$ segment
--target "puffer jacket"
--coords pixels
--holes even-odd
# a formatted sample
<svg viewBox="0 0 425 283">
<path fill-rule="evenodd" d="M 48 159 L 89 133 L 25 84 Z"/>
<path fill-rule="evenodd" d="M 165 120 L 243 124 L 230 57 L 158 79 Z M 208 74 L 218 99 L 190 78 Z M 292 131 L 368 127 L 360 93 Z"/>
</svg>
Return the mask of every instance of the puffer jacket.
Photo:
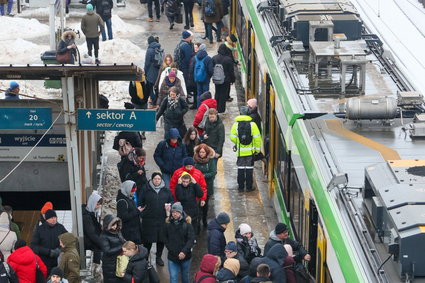
<svg viewBox="0 0 425 283">
<path fill-rule="evenodd" d="M 301 263 L 304 257 L 307 253 L 307 252 L 303 246 L 298 242 L 290 238 L 289 237 L 284 240 L 280 240 L 276 235 L 275 230 L 272 230 L 269 235 L 269 239 L 264 248 L 264 254 L 265 254 L 274 246 L 280 243 L 283 247 L 283 245 L 288 244 L 291 246 L 294 253 L 294 260 L 299 263 Z"/>
<path fill-rule="evenodd" d="M 68 49 L 67 46 L 74 44 L 75 44 L 76 34 L 74 31 L 70 30 L 63 32 L 61 39 L 58 46 L 57 52 L 61 54 L 62 54 L 70 50 L 72 53 L 69 64 L 74 64 L 76 53 L 76 49 L 74 48 Z M 72 37 L 70 40 L 67 35 L 71 35 Z"/>
<path fill-rule="evenodd" d="M 184 212 L 188 214 L 191 217 L 197 219 L 199 215 L 199 208 L 196 200 L 199 198 L 203 197 L 204 192 L 202 190 L 199 184 L 188 183 L 190 184 L 186 187 L 185 187 L 181 184 L 177 184 L 175 189 L 176 199 L 178 201 L 182 204 Z"/>
<path fill-rule="evenodd" d="M 195 148 L 194 160 L 195 162 L 195 168 L 201 171 L 204 176 L 207 186 L 207 194 L 208 196 L 213 195 L 214 189 L 214 180 L 217 172 L 217 168 L 216 161 L 214 157 L 215 156 L 215 152 L 211 147 L 211 150 L 210 155 L 203 159 L 199 156 L 197 148 Z"/>
<path fill-rule="evenodd" d="M 225 78 L 224 82 L 227 83 L 234 83 L 236 78 L 235 77 L 233 57 L 232 51 L 224 44 L 220 44 L 218 51 L 218 54 L 213 57 L 214 66 L 217 64 L 221 64 L 223 67 Z"/>
<path fill-rule="evenodd" d="M 189 67 L 190 76 L 195 80 L 195 76 L 194 73 L 197 60 L 198 61 L 204 60 L 203 63 L 205 66 L 206 75 L 206 80 L 203 82 L 198 82 L 201 83 L 209 83 L 210 80 L 213 74 L 214 68 L 213 62 L 212 59 L 205 50 L 199 50 L 191 60 Z"/>
<path fill-rule="evenodd" d="M 171 216 L 167 218 L 167 222 L 165 228 L 165 243 L 168 250 L 168 259 L 176 263 L 182 262 L 178 257 L 179 253 L 183 252 L 185 255 L 184 261 L 191 259 L 192 255 L 192 249 L 194 245 L 195 241 L 195 237 L 193 228 L 191 224 L 191 216 L 186 216 L 184 211 L 180 219 L 176 220 Z"/>
<path fill-rule="evenodd" d="M 62 249 L 62 254 L 60 260 L 59 266 L 64 273 L 64 277 L 71 283 L 80 283 L 80 258 L 76 246 L 77 240 L 72 233 L 65 233 L 61 235 L 60 234 L 59 238 L 64 245 Z"/>
<path fill-rule="evenodd" d="M 192 170 L 187 170 L 183 165 L 182 167 L 176 170 L 172 176 L 170 182 L 170 190 L 174 198 L 175 199 L 176 199 L 175 190 L 175 188 L 182 173 L 185 172 L 189 173 L 196 181 L 201 187 L 201 188 L 204 193 L 204 195 L 199 199 L 202 200 L 206 200 L 207 196 L 207 191 L 206 182 L 204 177 L 201 171 L 193 167 Z"/>
<path fill-rule="evenodd" d="M 16 244 L 17 238 L 16 233 L 11 230 L 10 229 L 10 223 L 9 216 L 7 212 L 2 212 L 0 215 L 0 250 L 4 257 L 5 262 L 9 256 L 14 248 L 15 242 Z"/>
<path fill-rule="evenodd" d="M 172 128 L 178 128 L 180 136 L 184 136 L 187 130 L 185 124 L 184 119 L 184 115 L 188 112 L 189 108 L 187 103 L 185 99 L 181 97 L 176 98 L 178 101 L 173 105 L 169 102 L 169 98 L 164 99 L 158 111 L 156 117 L 157 121 L 163 114 L 164 118 L 164 132 L 167 133 Z"/>
<path fill-rule="evenodd" d="M 104 29 L 104 23 L 102 19 L 98 14 L 93 11 L 87 11 L 87 13 L 82 17 L 81 24 L 81 29 L 84 34 L 87 38 L 98 38 Z"/>
<path fill-rule="evenodd" d="M 32 283 L 36 282 L 36 263 L 38 263 L 39 268 L 42 272 L 46 279 L 47 277 L 47 270 L 46 266 L 39 256 L 34 253 L 30 247 L 25 246 L 15 250 L 12 254 L 8 257 L 7 262 L 13 269 L 17 275 L 20 283 Z"/>
<path fill-rule="evenodd" d="M 140 212 L 136 206 L 134 200 L 130 196 L 131 190 L 135 184 L 135 181 L 128 180 L 122 183 L 116 199 L 117 201 L 117 216 L 121 219 L 122 223 L 122 229 L 121 231 L 124 238 L 128 241 L 132 241 L 137 244 L 141 244 L 141 233 L 140 216 Z"/>
<path fill-rule="evenodd" d="M 217 120 L 215 122 L 211 122 L 207 119 L 205 128 L 204 135 L 207 134 L 209 138 L 204 141 L 207 145 L 214 149 L 216 153 L 222 156 L 223 152 L 223 146 L 225 139 L 225 130 L 224 125 L 220 116 L 217 116 Z"/>
<path fill-rule="evenodd" d="M 153 62 L 155 55 L 155 50 L 157 49 L 161 49 L 161 44 L 155 41 L 151 43 L 150 43 L 146 52 L 144 70 L 146 75 L 146 79 L 149 83 L 154 84 L 158 76 L 160 66 L 155 66 Z"/>
<path fill-rule="evenodd" d="M 123 281 L 127 283 L 132 283 L 133 278 L 135 283 L 144 283 L 148 282 L 148 265 L 147 261 L 148 253 L 147 249 L 140 245 L 138 247 L 138 253 L 129 258 L 129 260 L 126 271 L 124 276 Z"/>
<path fill-rule="evenodd" d="M 156 163 L 162 172 L 168 174 L 173 174 L 173 172 L 183 165 L 183 160 L 187 155 L 186 148 L 183 144 L 180 137 L 178 139 L 177 145 L 178 146 L 174 147 L 169 144 L 170 139 L 162 140 L 157 146 L 154 153 L 154 159 Z M 178 129 L 172 129 L 175 135 L 179 136 Z"/>
<path fill-rule="evenodd" d="M 261 135 L 257 126 L 252 120 L 251 116 L 244 115 L 240 115 L 235 118 L 235 122 L 232 126 L 230 136 L 231 141 L 235 144 L 236 148 L 236 152 L 237 156 L 250 156 L 261 152 Z M 243 121 L 247 121 L 250 122 L 252 139 L 251 143 L 247 145 L 244 145 L 239 142 L 238 131 L 238 124 Z"/>
<path fill-rule="evenodd" d="M 198 127 L 199 125 L 202 121 L 205 113 L 206 113 L 208 106 L 208 110 L 212 108 L 215 109 L 217 109 L 217 101 L 214 99 L 210 98 L 203 101 L 201 103 L 196 113 L 194 118 L 193 125 L 197 130 L 199 135 L 202 136 L 205 130 Z M 207 120 L 208 122 L 208 118 L 207 116 Z"/>
<path fill-rule="evenodd" d="M 224 252 L 226 244 L 226 241 L 224 233 L 225 229 L 219 224 L 215 218 L 209 222 L 208 225 L 208 243 L 207 245 L 208 253 L 211 254 L 221 257 L 223 263 L 226 257 Z"/>
</svg>

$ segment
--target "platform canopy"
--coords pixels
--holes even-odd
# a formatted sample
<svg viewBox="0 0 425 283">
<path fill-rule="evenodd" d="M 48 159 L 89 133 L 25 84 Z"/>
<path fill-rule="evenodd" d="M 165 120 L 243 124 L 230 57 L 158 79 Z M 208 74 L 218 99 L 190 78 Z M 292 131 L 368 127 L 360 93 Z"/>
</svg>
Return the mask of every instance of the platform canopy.
<svg viewBox="0 0 425 283">
<path fill-rule="evenodd" d="M 140 80 L 143 72 L 141 68 L 133 64 L 127 65 L 49 65 L 43 65 L 40 64 L 36 65 L 0 65 L 0 79 L 11 80 L 58 80 L 64 77 L 74 77 L 72 76 L 94 79 L 100 81 L 104 80 L 107 81 L 127 81 Z"/>
</svg>

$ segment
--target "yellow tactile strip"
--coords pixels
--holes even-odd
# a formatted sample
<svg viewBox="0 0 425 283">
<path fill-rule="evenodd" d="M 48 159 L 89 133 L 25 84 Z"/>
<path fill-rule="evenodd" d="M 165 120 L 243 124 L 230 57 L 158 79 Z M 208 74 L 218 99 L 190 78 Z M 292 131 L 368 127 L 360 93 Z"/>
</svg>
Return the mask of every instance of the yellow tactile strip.
<svg viewBox="0 0 425 283">
<path fill-rule="evenodd" d="M 398 153 L 394 150 L 382 144 L 375 141 L 353 132 L 344 128 L 340 120 L 334 119 L 324 119 L 329 129 L 347 138 L 366 146 L 379 152 L 386 161 L 391 160 L 400 160 L 401 158 Z"/>
</svg>

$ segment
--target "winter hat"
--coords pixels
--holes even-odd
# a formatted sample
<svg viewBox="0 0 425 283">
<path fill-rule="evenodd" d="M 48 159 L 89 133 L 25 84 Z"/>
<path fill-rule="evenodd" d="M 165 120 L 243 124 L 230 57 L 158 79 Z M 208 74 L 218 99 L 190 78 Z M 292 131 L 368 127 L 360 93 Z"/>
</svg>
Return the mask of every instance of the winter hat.
<svg viewBox="0 0 425 283">
<path fill-rule="evenodd" d="M 10 84 L 9 89 L 12 90 L 19 87 L 19 84 L 17 82 L 13 81 L 11 81 Z"/>
<path fill-rule="evenodd" d="M 159 172 L 154 172 L 151 177 L 152 180 L 154 177 L 158 176 L 159 175 L 162 179 L 162 174 Z"/>
<path fill-rule="evenodd" d="M 199 51 L 203 50 L 206 51 L 206 45 L 205 44 L 201 44 L 198 48 L 198 52 Z"/>
<path fill-rule="evenodd" d="M 171 208 L 171 212 L 176 211 L 181 212 L 179 213 L 183 213 L 183 208 L 180 202 L 177 202 L 173 204 Z"/>
<path fill-rule="evenodd" d="M 42 208 L 41 209 L 41 214 L 45 214 L 47 210 L 52 209 L 53 209 L 53 204 L 50 202 L 46 202 Z"/>
<path fill-rule="evenodd" d="M 283 223 L 278 223 L 275 228 L 275 234 L 277 235 L 285 232 L 289 230 L 288 229 L 287 226 Z"/>
<path fill-rule="evenodd" d="M 190 31 L 184 30 L 182 33 L 182 39 L 186 39 L 190 37 L 191 35 L 192 37 L 192 33 Z"/>
<path fill-rule="evenodd" d="M 241 106 L 240 109 L 240 115 L 247 115 L 248 113 L 248 109 L 249 111 L 248 106 Z"/>
<path fill-rule="evenodd" d="M 243 223 L 239 225 L 240 234 L 243 235 L 247 233 L 251 233 L 252 231 L 251 227 L 247 224 L 245 223 Z"/>
<path fill-rule="evenodd" d="M 235 35 L 231 34 L 230 33 L 229 37 L 232 42 L 235 43 L 237 42 L 237 39 Z"/>
<path fill-rule="evenodd" d="M 14 246 L 15 251 L 16 250 L 22 247 L 26 246 L 26 242 L 24 240 L 20 239 L 18 240 L 17 240 Z"/>
<path fill-rule="evenodd" d="M 238 275 L 240 268 L 240 264 L 239 260 L 238 260 L 234 258 L 229 258 L 225 260 L 223 267 L 227 269 L 232 272 L 234 276 Z"/>
<path fill-rule="evenodd" d="M 86 7 L 87 10 L 89 11 L 93 11 L 93 5 L 91 4 L 87 4 Z"/>
<path fill-rule="evenodd" d="M 47 220 L 54 217 L 58 217 L 57 216 L 56 212 L 52 209 L 50 209 L 46 211 L 45 214 L 45 220 Z"/>
<path fill-rule="evenodd" d="M 173 71 L 171 71 L 168 75 L 169 78 L 174 77 L 172 78 L 176 78 L 176 73 Z"/>
<path fill-rule="evenodd" d="M 183 161 L 183 165 L 186 166 L 186 165 L 190 165 L 194 166 L 195 164 L 194 159 L 191 157 L 186 157 Z"/>
<path fill-rule="evenodd" d="M 59 267 L 55 267 L 53 268 L 52 269 L 50 275 L 55 275 L 61 277 L 59 278 L 63 278 L 63 272 Z"/>
<path fill-rule="evenodd" d="M 156 41 L 154 36 L 149 36 L 148 39 L 148 44 L 150 44 Z"/>
<path fill-rule="evenodd" d="M 233 241 L 231 241 L 227 243 L 225 247 L 225 250 L 229 250 L 235 252 L 237 252 L 237 246 L 235 242 Z"/>
<path fill-rule="evenodd" d="M 205 91 L 207 92 L 202 93 L 200 97 L 200 101 L 202 102 L 207 99 L 211 99 L 212 97 L 212 95 L 210 91 Z"/>
<path fill-rule="evenodd" d="M 220 212 L 216 217 L 217 222 L 221 225 L 222 224 L 226 224 L 230 223 L 230 219 L 229 215 L 225 212 Z"/>
<path fill-rule="evenodd" d="M 250 107 L 248 108 L 252 108 L 252 109 L 257 107 L 257 101 L 254 97 L 253 99 L 249 99 L 247 102 L 247 105 Z"/>
</svg>

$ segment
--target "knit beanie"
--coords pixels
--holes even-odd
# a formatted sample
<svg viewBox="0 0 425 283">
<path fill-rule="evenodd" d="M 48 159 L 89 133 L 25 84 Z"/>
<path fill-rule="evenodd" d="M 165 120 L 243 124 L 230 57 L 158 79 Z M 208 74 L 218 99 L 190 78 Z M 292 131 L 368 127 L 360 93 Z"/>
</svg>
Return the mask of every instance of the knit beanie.
<svg viewBox="0 0 425 283">
<path fill-rule="evenodd" d="M 170 71 L 172 72 L 169 72 L 168 77 L 171 78 L 171 77 L 176 78 L 176 73 L 174 71 Z"/>
<path fill-rule="evenodd" d="M 237 246 L 235 242 L 233 241 L 231 241 L 227 243 L 225 247 L 225 250 L 229 250 L 235 252 L 237 252 Z"/>
<path fill-rule="evenodd" d="M 231 41 L 234 43 L 237 42 L 237 39 L 235 35 L 231 34 L 229 36 Z"/>
<path fill-rule="evenodd" d="M 183 213 L 183 208 L 180 202 L 177 202 L 173 204 L 171 208 L 171 212 L 176 211 L 181 212 L 179 213 Z"/>
<path fill-rule="evenodd" d="M 16 250 L 22 247 L 26 246 L 26 242 L 24 240 L 20 239 L 18 240 L 17 240 L 14 246 L 15 251 Z"/>
<path fill-rule="evenodd" d="M 243 235 L 247 233 L 251 233 L 252 231 L 251 227 L 247 224 L 245 223 L 243 223 L 239 225 L 240 234 Z"/>
<path fill-rule="evenodd" d="M 240 109 L 240 115 L 247 115 L 248 113 L 248 109 L 249 111 L 248 106 L 241 106 Z"/>
<path fill-rule="evenodd" d="M 17 82 L 13 81 L 11 81 L 9 87 L 10 90 L 12 90 L 20 86 L 19 85 Z"/>
<path fill-rule="evenodd" d="M 212 95 L 210 91 L 205 91 L 207 92 L 202 93 L 200 97 L 200 101 L 202 102 L 207 99 L 211 99 L 212 97 Z"/>
<path fill-rule="evenodd" d="M 275 228 L 275 234 L 277 235 L 285 232 L 289 230 L 288 229 L 287 226 L 283 223 L 278 223 Z"/>
<path fill-rule="evenodd" d="M 206 45 L 205 44 L 201 44 L 198 48 L 198 52 L 199 51 L 203 50 L 206 51 Z"/>
<path fill-rule="evenodd" d="M 162 174 L 159 172 L 154 172 L 151 177 L 152 180 L 154 177 L 158 176 L 159 175 L 162 179 Z"/>
<path fill-rule="evenodd" d="M 257 107 L 257 99 L 253 98 L 254 99 L 250 99 L 247 101 L 247 105 L 251 108 L 252 108 L 252 109 Z"/>
<path fill-rule="evenodd" d="M 183 165 L 186 166 L 186 165 L 190 165 L 194 166 L 195 164 L 194 159 L 191 157 L 186 157 L 183 161 Z"/>
<path fill-rule="evenodd" d="M 46 211 L 45 214 L 45 220 L 47 220 L 53 217 L 57 217 L 57 216 L 56 212 L 52 209 L 50 209 Z"/>
<path fill-rule="evenodd" d="M 184 30 L 182 33 L 182 39 L 186 39 L 190 37 L 192 34 L 190 31 Z"/>
<path fill-rule="evenodd" d="M 93 5 L 91 4 L 87 4 L 86 7 L 87 10 L 89 11 L 93 11 Z"/>
<path fill-rule="evenodd" d="M 230 219 L 229 215 L 225 212 L 220 212 L 216 217 L 217 222 L 221 225 L 222 224 L 226 224 L 230 223 Z"/>
<path fill-rule="evenodd" d="M 61 277 L 59 278 L 63 278 L 63 272 L 59 267 L 55 267 L 53 268 L 52 269 L 50 275 L 55 275 Z"/>
</svg>

